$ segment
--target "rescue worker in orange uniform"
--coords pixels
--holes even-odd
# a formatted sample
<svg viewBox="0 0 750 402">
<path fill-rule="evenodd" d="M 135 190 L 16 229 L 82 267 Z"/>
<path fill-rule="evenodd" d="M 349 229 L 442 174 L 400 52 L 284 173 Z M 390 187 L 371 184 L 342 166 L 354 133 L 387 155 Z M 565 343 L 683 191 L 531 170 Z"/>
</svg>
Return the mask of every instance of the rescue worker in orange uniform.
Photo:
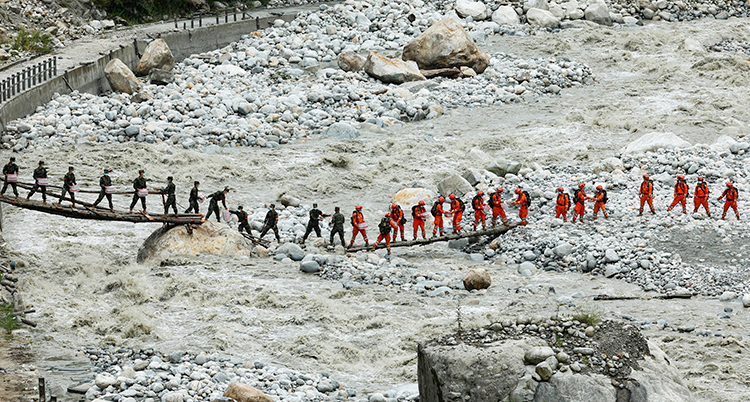
<svg viewBox="0 0 750 402">
<path fill-rule="evenodd" d="M 365 242 L 365 247 L 369 246 L 366 230 L 367 226 L 365 222 L 363 214 L 361 205 L 357 205 L 351 217 L 351 223 L 353 227 L 353 234 L 350 243 L 349 247 L 353 247 L 357 234 L 361 233 L 363 238 Z"/>
<path fill-rule="evenodd" d="M 565 194 L 563 187 L 559 187 L 557 190 L 558 195 L 556 201 L 556 213 L 555 217 L 558 218 L 562 217 L 564 222 L 567 222 L 567 213 L 569 209 L 571 204 L 569 196 L 566 192 Z"/>
<path fill-rule="evenodd" d="M 674 190 L 674 199 L 667 211 L 671 211 L 679 202 L 682 206 L 683 214 L 686 214 L 686 201 L 688 194 L 689 190 L 684 175 L 678 175 Z"/>
<path fill-rule="evenodd" d="M 604 186 L 598 185 L 595 192 L 594 197 L 595 204 L 594 205 L 593 220 L 597 220 L 597 213 L 601 210 L 604 215 L 605 219 L 608 219 L 608 214 L 605 205 L 608 199 L 606 190 L 603 189 Z"/>
<path fill-rule="evenodd" d="M 432 206 L 431 212 L 434 217 L 434 225 L 433 230 L 432 237 L 435 237 L 439 229 L 439 235 L 442 236 L 444 235 L 444 227 L 443 216 L 444 212 L 443 208 L 443 204 L 445 201 L 444 197 L 441 196 Z"/>
<path fill-rule="evenodd" d="M 381 241 L 385 241 L 387 249 L 387 254 L 391 253 L 390 241 L 391 239 L 390 233 L 392 229 L 397 231 L 397 227 L 392 218 L 393 218 L 391 213 L 386 213 L 378 225 L 379 233 L 377 240 L 373 246 L 373 250 L 377 249 L 378 246 Z"/>
<path fill-rule="evenodd" d="M 413 229 L 413 240 L 417 239 L 418 231 L 421 227 L 423 240 L 426 238 L 425 229 L 425 220 L 427 214 L 424 201 L 420 200 L 417 205 L 412 207 Z"/>
<path fill-rule="evenodd" d="M 473 226 L 475 232 L 477 228 L 477 225 L 481 220 L 482 228 L 486 230 L 486 222 L 485 224 L 486 217 L 485 210 L 484 212 L 485 205 L 484 198 L 483 200 L 484 192 L 482 191 L 480 189 L 472 200 L 472 206 L 474 210 L 474 216 L 475 220 Z"/>
<path fill-rule="evenodd" d="M 517 200 L 513 201 L 511 205 L 519 205 L 519 216 L 522 225 L 526 225 L 527 221 L 528 209 L 531 203 L 530 199 L 530 195 L 519 186 L 514 192 L 517 196 Z"/>
<path fill-rule="evenodd" d="M 726 199 L 723 210 L 722 219 L 725 219 L 725 215 L 729 208 L 733 209 L 736 215 L 737 220 L 741 220 L 737 208 L 738 190 L 734 187 L 732 182 L 728 182 L 725 187 L 727 187 L 720 197 L 718 197 L 718 201 L 725 197 Z"/>
<path fill-rule="evenodd" d="M 398 235 L 400 229 L 401 236 L 401 240 L 405 241 L 404 225 L 406 221 L 402 208 L 397 204 L 393 203 L 391 206 L 390 214 L 391 212 L 391 219 L 396 224 L 393 236 L 394 242 Z"/>
<path fill-rule="evenodd" d="M 500 216 L 503 224 L 507 225 L 506 214 L 502 206 L 502 194 L 505 190 L 501 187 L 497 187 L 495 192 L 491 194 L 487 204 L 492 208 L 492 224 L 493 228 L 496 225 L 497 217 Z"/>
<path fill-rule="evenodd" d="M 465 209 L 464 202 L 453 194 L 450 194 L 449 198 L 451 201 L 451 208 L 449 212 L 453 214 L 453 218 L 452 222 L 453 226 L 453 233 L 460 233 L 460 224 L 462 219 L 462 215 Z"/>
<path fill-rule="evenodd" d="M 694 213 L 697 213 L 700 206 L 703 206 L 709 218 L 711 215 L 709 209 L 708 203 L 708 199 L 710 191 L 704 181 L 703 177 L 698 177 L 698 182 L 695 188 L 694 195 Z"/>
<path fill-rule="evenodd" d="M 643 181 L 640 186 L 639 192 L 640 200 L 639 216 L 641 216 L 643 212 L 643 208 L 646 203 L 648 203 L 652 214 L 656 214 L 653 205 L 653 183 L 650 179 L 648 174 L 643 174 Z"/>
<path fill-rule="evenodd" d="M 574 193 L 574 197 L 573 201 L 575 205 L 574 208 L 574 212 L 572 222 L 576 223 L 576 219 L 579 219 L 582 224 L 583 222 L 583 217 L 585 213 L 585 201 L 589 199 L 585 192 L 585 183 L 579 183 L 578 189 L 576 189 Z"/>
</svg>

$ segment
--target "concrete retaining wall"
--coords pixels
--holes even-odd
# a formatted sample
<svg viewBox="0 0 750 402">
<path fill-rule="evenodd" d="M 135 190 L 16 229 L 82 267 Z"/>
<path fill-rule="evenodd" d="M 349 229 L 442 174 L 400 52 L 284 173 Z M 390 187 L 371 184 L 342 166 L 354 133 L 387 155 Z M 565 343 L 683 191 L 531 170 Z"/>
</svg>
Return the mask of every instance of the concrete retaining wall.
<svg viewBox="0 0 750 402">
<path fill-rule="evenodd" d="M 0 129 L 5 130 L 7 123 L 35 112 L 37 107 L 50 101 L 54 93 L 65 94 L 75 91 L 97 94 L 112 90 L 103 72 L 107 64 L 113 58 L 118 58 L 133 70 L 138 63 L 138 52 L 142 53 L 149 41 L 138 40 L 125 47 L 119 47 L 111 53 L 101 57 L 92 63 L 69 70 L 12 98 L 0 107 Z M 176 62 L 180 62 L 190 55 L 222 48 L 250 33 L 272 25 L 275 20 L 280 19 L 291 22 L 297 14 L 278 16 L 272 16 L 203 27 L 168 33 L 161 36 L 167 43 L 174 55 Z M 138 48 L 136 53 L 136 43 Z"/>
</svg>

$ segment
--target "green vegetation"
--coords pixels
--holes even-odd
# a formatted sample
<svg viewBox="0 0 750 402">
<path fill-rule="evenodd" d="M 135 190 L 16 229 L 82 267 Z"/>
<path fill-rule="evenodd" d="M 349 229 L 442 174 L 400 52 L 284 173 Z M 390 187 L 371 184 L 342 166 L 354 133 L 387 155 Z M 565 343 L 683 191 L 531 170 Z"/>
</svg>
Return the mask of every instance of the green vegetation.
<svg viewBox="0 0 750 402">
<path fill-rule="evenodd" d="M 4 329 L 8 337 L 10 337 L 13 330 L 17 328 L 18 324 L 14 311 L 14 307 L 13 303 L 8 304 L 4 303 L 0 303 L 0 328 Z"/>
<path fill-rule="evenodd" d="M 602 321 L 603 315 L 601 312 L 595 311 L 586 311 L 580 310 L 572 316 L 572 319 L 591 326 L 596 326 Z"/>
<path fill-rule="evenodd" d="M 153 22 L 171 18 L 188 16 L 192 12 L 198 11 L 190 0 L 171 0 L 167 1 L 161 0 L 94 0 L 94 3 L 99 7 L 107 11 L 110 16 L 118 16 L 133 24 Z M 245 0 L 243 1 L 223 1 L 222 3 L 230 5 L 234 3 L 237 7 L 244 3 L 251 9 L 252 0 Z M 267 4 L 269 0 L 259 0 L 263 5 Z M 207 2 L 210 6 L 214 0 L 208 0 Z"/>
<path fill-rule="evenodd" d="M 47 54 L 53 52 L 53 47 L 51 43 L 51 36 L 48 34 L 38 30 L 27 31 L 24 27 L 21 27 L 11 45 L 13 49 L 22 52 L 30 52 L 38 54 Z"/>
</svg>

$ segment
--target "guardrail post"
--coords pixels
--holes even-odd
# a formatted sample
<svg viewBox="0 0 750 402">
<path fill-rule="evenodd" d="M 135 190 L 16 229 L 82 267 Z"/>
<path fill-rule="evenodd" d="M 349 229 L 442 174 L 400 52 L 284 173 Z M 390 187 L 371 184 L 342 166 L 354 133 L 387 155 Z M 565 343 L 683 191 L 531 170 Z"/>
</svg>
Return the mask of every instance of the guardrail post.
<svg viewBox="0 0 750 402">
<path fill-rule="evenodd" d="M 234 22 L 238 21 L 237 20 L 237 10 L 235 7 L 233 10 L 233 14 Z"/>
<path fill-rule="evenodd" d="M 219 12 L 217 9 L 215 13 L 216 22 L 217 26 L 220 22 L 219 19 Z"/>
<path fill-rule="evenodd" d="M 26 86 L 27 70 L 25 69 L 24 68 L 21 72 L 21 90 L 18 92 L 24 91 L 26 90 Z"/>
<path fill-rule="evenodd" d="M 256 30 L 259 30 L 260 28 L 260 20 L 258 16 L 256 16 Z"/>
<path fill-rule="evenodd" d="M 32 65 L 32 85 L 36 85 L 37 81 L 37 66 L 36 63 L 33 67 Z"/>
<path fill-rule="evenodd" d="M 57 57 L 55 56 L 54 55 L 52 59 L 53 69 L 53 76 L 57 76 Z"/>
<path fill-rule="evenodd" d="M 17 76 L 18 75 L 14 74 L 11 77 L 11 97 L 16 95 L 16 88 Z"/>
<path fill-rule="evenodd" d="M 199 27 L 202 27 L 202 11 L 200 11 L 199 14 Z"/>
<path fill-rule="evenodd" d="M 191 13 L 191 20 L 190 18 L 191 25 L 191 29 L 194 28 L 194 18 L 195 14 L 193 13 Z"/>
<path fill-rule="evenodd" d="M 245 20 L 246 18 L 246 11 L 247 7 L 244 3 L 243 5 L 242 10 L 242 20 Z"/>
<path fill-rule="evenodd" d="M 228 21 L 228 8 L 226 8 L 224 9 L 225 13 L 225 23 L 229 22 Z"/>
<path fill-rule="evenodd" d="M 39 398 L 39 402 L 46 402 L 46 394 L 45 379 L 43 378 L 39 378 L 38 382 Z"/>
<path fill-rule="evenodd" d="M 0 102 L 4 102 L 5 100 L 5 87 L 6 83 L 3 79 L 0 83 Z"/>
<path fill-rule="evenodd" d="M 177 18 L 175 15 L 174 19 L 174 23 L 176 30 L 178 27 L 178 25 Z"/>
</svg>

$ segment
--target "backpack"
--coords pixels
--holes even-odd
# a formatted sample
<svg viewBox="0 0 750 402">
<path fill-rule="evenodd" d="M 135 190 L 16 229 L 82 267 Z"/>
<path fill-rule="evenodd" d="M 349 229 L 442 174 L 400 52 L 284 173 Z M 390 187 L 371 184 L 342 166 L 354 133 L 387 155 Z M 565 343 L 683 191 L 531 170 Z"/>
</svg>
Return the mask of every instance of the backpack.
<svg viewBox="0 0 750 402">
<path fill-rule="evenodd" d="M 531 204 L 530 196 L 528 192 L 527 191 L 523 191 L 523 193 L 525 196 L 526 200 L 523 205 L 527 207 L 529 207 Z"/>
<path fill-rule="evenodd" d="M 602 200 L 602 201 L 600 202 L 605 203 L 608 201 L 607 191 L 606 190 L 602 190 L 603 195 Z"/>
<path fill-rule="evenodd" d="M 574 192 L 573 202 L 577 204 L 578 202 L 579 204 L 580 189 L 575 189 Z"/>
<path fill-rule="evenodd" d="M 459 204 L 460 212 L 464 212 L 465 210 L 465 204 L 463 200 L 457 197 L 456 198 Z"/>
<path fill-rule="evenodd" d="M 435 202 L 432 207 L 431 210 L 431 214 L 436 217 L 438 204 L 440 202 Z"/>
</svg>

